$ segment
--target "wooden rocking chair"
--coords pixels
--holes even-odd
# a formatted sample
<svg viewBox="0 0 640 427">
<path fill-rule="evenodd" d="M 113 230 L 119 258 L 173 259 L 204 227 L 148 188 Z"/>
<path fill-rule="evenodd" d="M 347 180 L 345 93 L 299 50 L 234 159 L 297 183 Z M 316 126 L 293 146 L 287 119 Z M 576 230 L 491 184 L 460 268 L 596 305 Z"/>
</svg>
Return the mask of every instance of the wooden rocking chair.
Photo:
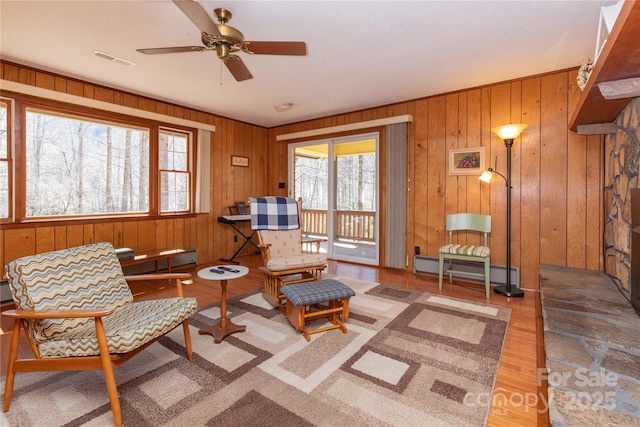
<svg viewBox="0 0 640 427">
<path fill-rule="evenodd" d="M 258 243 L 265 265 L 261 269 L 264 274 L 264 286 L 263 297 L 275 307 L 280 307 L 285 298 L 280 289 L 283 285 L 319 280 L 327 264 L 327 257 L 319 252 L 319 245 L 315 245 L 316 250 L 312 253 L 307 253 L 303 250 L 302 223 L 300 217 L 302 199 L 295 200 L 290 198 L 280 197 L 251 198 L 250 201 L 252 230 L 256 230 Z M 288 222 L 281 218 L 277 220 L 272 216 L 272 226 L 268 226 L 258 220 L 258 209 L 268 209 L 271 213 L 279 211 L 273 205 L 279 205 L 280 215 L 286 215 L 297 225 L 290 228 L 284 228 L 274 224 L 282 224 Z M 284 209 L 289 209 L 285 214 Z M 270 203 L 271 207 L 267 207 Z"/>
</svg>

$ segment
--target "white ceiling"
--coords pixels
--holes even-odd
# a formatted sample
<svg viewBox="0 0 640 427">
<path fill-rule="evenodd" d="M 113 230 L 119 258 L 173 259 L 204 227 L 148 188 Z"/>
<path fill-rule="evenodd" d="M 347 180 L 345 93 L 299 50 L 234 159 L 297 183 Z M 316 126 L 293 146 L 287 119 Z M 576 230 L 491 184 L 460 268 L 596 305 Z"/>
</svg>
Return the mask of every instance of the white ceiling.
<svg viewBox="0 0 640 427">
<path fill-rule="evenodd" d="M 80 1 L 0 1 L 0 57 L 5 60 L 24 64 L 258 125 L 269 127 L 448 92 L 577 66 L 594 54 L 601 6 L 616 3 L 603 0 L 543 1 L 199 1 L 209 13 L 216 7 L 224 7 L 234 13 L 230 25 L 241 31 L 248 41 L 303 41 L 307 42 L 308 56 L 240 55 L 255 78 L 237 83 L 212 51 L 148 56 L 135 52 L 137 48 L 201 45 L 199 30 L 170 0 Z M 94 49 L 137 63 L 133 68 L 92 56 Z M 273 106 L 289 102 L 295 104 L 291 111 L 277 113 Z"/>
</svg>

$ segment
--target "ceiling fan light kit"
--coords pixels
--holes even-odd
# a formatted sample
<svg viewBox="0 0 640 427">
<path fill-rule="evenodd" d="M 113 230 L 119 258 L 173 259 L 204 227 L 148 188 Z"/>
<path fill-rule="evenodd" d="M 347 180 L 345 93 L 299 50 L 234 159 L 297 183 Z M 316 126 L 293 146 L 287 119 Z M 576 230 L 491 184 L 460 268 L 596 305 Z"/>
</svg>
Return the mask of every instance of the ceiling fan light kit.
<svg viewBox="0 0 640 427">
<path fill-rule="evenodd" d="M 200 4 L 190 0 L 172 0 L 176 5 L 196 26 L 201 32 L 201 41 L 204 46 L 190 46 L 136 49 L 141 53 L 150 55 L 159 54 L 215 50 L 218 58 L 223 61 L 227 68 L 238 82 L 253 78 L 240 56 L 234 54 L 241 51 L 248 54 L 285 55 L 306 56 L 306 43 L 300 42 L 268 41 L 264 42 L 256 41 L 245 41 L 244 36 L 240 31 L 226 24 L 232 17 L 232 13 L 224 8 L 217 8 L 212 12 L 219 23 L 214 23 Z"/>
</svg>

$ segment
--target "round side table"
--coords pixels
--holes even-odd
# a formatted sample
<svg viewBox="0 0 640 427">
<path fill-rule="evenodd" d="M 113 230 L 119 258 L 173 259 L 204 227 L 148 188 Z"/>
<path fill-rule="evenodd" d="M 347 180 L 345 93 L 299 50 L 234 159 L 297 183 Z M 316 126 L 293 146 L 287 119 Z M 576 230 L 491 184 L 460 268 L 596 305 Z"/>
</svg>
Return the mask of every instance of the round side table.
<svg viewBox="0 0 640 427">
<path fill-rule="evenodd" d="M 221 290 L 220 321 L 216 324 L 199 330 L 199 334 L 208 334 L 214 336 L 214 343 L 220 343 L 226 336 L 236 332 L 244 332 L 247 326 L 241 325 L 236 325 L 226 317 L 227 305 L 226 297 L 227 281 L 245 276 L 250 271 L 247 267 L 236 265 L 224 265 L 220 266 L 213 266 L 201 269 L 197 273 L 198 277 L 207 280 L 220 281 Z M 212 270 L 224 271 L 222 273 L 217 273 Z"/>
</svg>

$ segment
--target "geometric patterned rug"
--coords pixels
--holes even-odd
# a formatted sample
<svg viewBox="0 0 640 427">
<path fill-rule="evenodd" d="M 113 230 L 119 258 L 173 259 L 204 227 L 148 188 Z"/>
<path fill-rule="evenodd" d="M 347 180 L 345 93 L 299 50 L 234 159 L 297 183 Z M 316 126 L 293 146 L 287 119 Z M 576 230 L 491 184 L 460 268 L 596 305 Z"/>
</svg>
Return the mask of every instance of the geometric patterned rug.
<svg viewBox="0 0 640 427">
<path fill-rule="evenodd" d="M 218 345 L 210 335 L 199 335 L 197 331 L 219 319 L 219 307 L 215 305 L 201 310 L 190 318 L 194 355 L 193 364 L 186 359 L 180 327 L 115 371 L 125 425 L 132 426 L 379 426 L 477 426 L 486 424 L 510 311 L 506 308 L 381 285 L 353 278 L 337 277 L 357 292 L 350 300 L 350 317 L 346 320 L 347 334 L 334 330 L 312 335 L 310 344 L 289 323 L 284 315 L 264 301 L 259 291 L 228 299 L 227 312 L 235 324 L 246 325 L 246 332 L 229 335 Z M 17 374 L 10 412 L 0 415 L 1 426 L 95 426 L 114 425 L 101 371 L 68 372 Z"/>
</svg>

